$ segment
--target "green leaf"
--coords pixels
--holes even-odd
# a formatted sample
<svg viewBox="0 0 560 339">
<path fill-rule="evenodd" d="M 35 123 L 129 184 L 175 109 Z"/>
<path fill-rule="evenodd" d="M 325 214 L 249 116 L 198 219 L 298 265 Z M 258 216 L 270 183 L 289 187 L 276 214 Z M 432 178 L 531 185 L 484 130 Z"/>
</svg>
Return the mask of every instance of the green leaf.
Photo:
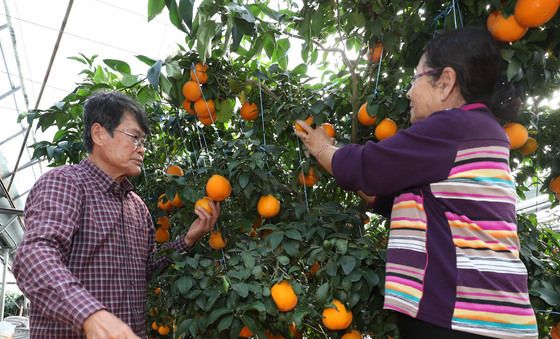
<svg viewBox="0 0 560 339">
<path fill-rule="evenodd" d="M 289 264 L 290 260 L 287 256 L 286 256 L 281 255 L 277 257 L 277 259 L 278 263 L 279 263 L 284 266 Z"/>
<path fill-rule="evenodd" d="M 225 100 L 217 101 L 216 103 L 217 121 L 221 122 L 225 122 L 230 120 L 233 115 L 235 104 L 235 100 L 233 99 L 223 99 Z"/>
<path fill-rule="evenodd" d="M 152 66 L 155 62 L 156 64 L 156 60 L 150 58 L 143 55 L 136 55 L 136 58 L 142 62 L 148 65 L 148 66 Z"/>
<path fill-rule="evenodd" d="M 251 254 L 247 253 L 242 253 L 242 259 L 244 264 L 246 268 L 251 269 L 255 266 L 255 259 Z"/>
<path fill-rule="evenodd" d="M 509 64 L 507 68 L 507 75 L 508 81 L 511 81 L 521 70 L 521 66 L 517 61 L 516 59 L 512 59 Z"/>
<path fill-rule="evenodd" d="M 208 325 L 212 325 L 215 321 L 223 316 L 223 315 L 232 313 L 232 311 L 230 309 L 226 308 L 220 308 L 212 311 L 208 317 L 207 324 Z"/>
<path fill-rule="evenodd" d="M 191 289 L 194 283 L 193 279 L 191 277 L 187 276 L 183 276 L 176 280 L 175 284 L 179 291 L 182 295 L 186 295 Z"/>
<path fill-rule="evenodd" d="M 239 178 L 239 184 L 242 189 L 245 189 L 247 186 L 249 182 L 249 175 L 245 173 L 242 173 Z"/>
<path fill-rule="evenodd" d="M 129 74 L 131 73 L 131 69 L 129 65 L 125 62 L 120 60 L 114 59 L 104 59 L 103 61 L 106 65 L 112 69 L 124 74 Z"/>
<path fill-rule="evenodd" d="M 266 238 L 272 250 L 276 249 L 282 241 L 284 237 L 284 232 L 280 231 L 276 231 L 272 233 Z"/>
<path fill-rule="evenodd" d="M 307 74 L 308 68 L 306 64 L 302 63 L 295 67 L 292 72 L 293 75 L 302 75 Z"/>
<path fill-rule="evenodd" d="M 247 297 L 249 292 L 248 285 L 244 283 L 236 283 L 231 285 L 232 288 L 240 297 L 245 298 Z"/>
<path fill-rule="evenodd" d="M 232 2 L 227 4 L 228 9 L 232 12 L 235 13 L 244 20 L 248 22 L 253 23 L 255 22 L 255 18 L 254 16 L 245 6 L 236 4 Z"/>
<path fill-rule="evenodd" d="M 137 83 L 139 80 L 137 75 L 126 74 L 125 73 L 121 79 L 121 83 L 126 87 L 130 87 Z"/>
<path fill-rule="evenodd" d="M 344 239 L 337 239 L 335 243 L 336 249 L 337 249 L 337 253 L 344 254 L 346 254 L 348 246 L 348 241 Z"/>
<path fill-rule="evenodd" d="M 207 57 L 211 56 L 212 44 L 212 40 L 216 32 L 217 25 L 214 21 L 208 20 L 201 24 L 197 33 L 197 41 L 196 49 L 203 63 L 205 62 Z"/>
<path fill-rule="evenodd" d="M 221 332 L 227 329 L 231 326 L 232 323 L 234 318 L 233 315 L 228 315 L 230 316 L 227 316 L 220 321 L 217 327 L 218 332 Z"/>
<path fill-rule="evenodd" d="M 345 274 L 345 275 L 349 275 L 353 270 L 356 266 L 357 262 L 355 258 L 351 256 L 342 256 L 340 259 L 340 264 Z"/>
<path fill-rule="evenodd" d="M 107 78 L 106 75 L 101 66 L 97 66 L 94 74 L 93 81 L 98 84 L 101 83 L 105 83 L 107 82 Z"/>
<path fill-rule="evenodd" d="M 162 62 L 163 61 L 159 60 L 148 69 L 147 76 L 148 80 L 153 87 L 157 90 L 159 86 L 159 80 L 161 72 Z"/>
<path fill-rule="evenodd" d="M 316 290 L 315 297 L 318 303 L 322 303 L 326 302 L 329 291 L 329 282 L 327 282 L 323 284 Z"/>
<path fill-rule="evenodd" d="M 164 0 L 148 0 L 148 22 L 152 20 L 158 15 L 160 14 L 165 6 L 165 4 Z"/>
<path fill-rule="evenodd" d="M 180 0 L 179 7 L 179 12 L 182 19 L 190 30 L 192 30 L 193 9 L 194 5 L 194 0 Z"/>
<path fill-rule="evenodd" d="M 303 240 L 303 238 L 300 232 L 296 229 L 290 229 L 285 232 L 285 236 L 288 238 L 295 240 Z"/>
<path fill-rule="evenodd" d="M 165 0 L 165 2 L 167 6 L 171 23 L 180 30 L 184 32 L 186 32 L 185 27 L 184 27 L 182 22 L 182 18 L 179 12 L 179 9 L 177 5 L 176 0 Z"/>
<path fill-rule="evenodd" d="M 175 79 L 179 80 L 183 77 L 182 71 L 178 63 L 176 62 L 169 62 L 165 64 L 165 66 L 166 72 L 168 76 Z"/>
</svg>

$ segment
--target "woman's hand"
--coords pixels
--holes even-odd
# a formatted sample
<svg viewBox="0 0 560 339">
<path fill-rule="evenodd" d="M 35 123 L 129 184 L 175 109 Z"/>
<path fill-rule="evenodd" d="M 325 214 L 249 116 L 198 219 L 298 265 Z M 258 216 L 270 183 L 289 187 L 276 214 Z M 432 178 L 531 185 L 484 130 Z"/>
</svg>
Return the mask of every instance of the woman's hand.
<svg viewBox="0 0 560 339">
<path fill-rule="evenodd" d="M 332 175 L 332 168 L 331 164 L 333 156 L 337 149 L 334 145 L 334 138 L 329 138 L 323 128 L 321 127 L 314 129 L 301 120 L 297 120 L 295 124 L 299 124 L 303 131 L 295 130 L 295 134 L 301 139 L 307 149 L 317 160 L 324 169 Z"/>
</svg>

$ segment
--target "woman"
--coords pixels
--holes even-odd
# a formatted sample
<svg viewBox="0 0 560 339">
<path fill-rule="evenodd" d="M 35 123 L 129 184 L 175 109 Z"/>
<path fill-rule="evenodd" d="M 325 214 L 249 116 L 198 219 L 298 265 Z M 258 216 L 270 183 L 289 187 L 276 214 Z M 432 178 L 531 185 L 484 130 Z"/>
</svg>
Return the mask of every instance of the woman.
<svg viewBox="0 0 560 339">
<path fill-rule="evenodd" d="M 511 119 L 519 109 L 519 102 L 512 88 L 499 80 L 501 59 L 498 47 L 487 31 L 479 28 L 465 28 L 437 36 L 428 44 L 416 68 L 411 87 L 406 96 L 410 99 L 411 127 L 379 143 L 368 142 L 364 145 L 333 146 L 321 128 L 314 129 L 300 122 L 306 132 L 296 132 L 311 153 L 326 170 L 330 172 L 341 187 L 368 195 L 375 211 L 391 218 L 387 257 L 384 309 L 396 311 L 398 327 L 403 338 L 537 338 L 537 329 L 535 316 L 529 300 L 526 269 L 519 258 L 519 243 L 516 224 L 516 193 L 509 167 L 509 142 L 498 120 Z"/>
</svg>

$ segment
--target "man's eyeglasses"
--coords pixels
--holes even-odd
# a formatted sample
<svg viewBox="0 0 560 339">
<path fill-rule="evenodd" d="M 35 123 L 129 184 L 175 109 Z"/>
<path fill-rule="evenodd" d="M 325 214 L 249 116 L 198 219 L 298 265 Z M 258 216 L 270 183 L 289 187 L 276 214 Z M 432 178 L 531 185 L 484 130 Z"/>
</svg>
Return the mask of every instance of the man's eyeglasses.
<svg viewBox="0 0 560 339">
<path fill-rule="evenodd" d="M 419 78 L 423 76 L 430 75 L 438 74 L 439 70 L 429 70 L 424 72 L 423 72 L 413 75 L 412 78 L 411 83 L 413 83 Z"/>
<path fill-rule="evenodd" d="M 143 147 L 145 150 L 147 143 L 145 137 L 140 137 L 131 133 L 128 132 L 115 129 L 115 131 L 119 132 L 133 138 L 133 143 L 136 148 Z"/>
</svg>

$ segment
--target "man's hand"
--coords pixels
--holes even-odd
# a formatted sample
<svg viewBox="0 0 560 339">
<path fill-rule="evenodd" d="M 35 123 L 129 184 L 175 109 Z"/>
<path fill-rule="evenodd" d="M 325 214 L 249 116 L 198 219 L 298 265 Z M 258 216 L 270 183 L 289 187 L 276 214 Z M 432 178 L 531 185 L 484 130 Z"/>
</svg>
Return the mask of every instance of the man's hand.
<svg viewBox="0 0 560 339">
<path fill-rule="evenodd" d="M 212 214 L 209 214 L 207 211 L 200 207 L 195 208 L 195 212 L 199 218 L 192 223 L 184 239 L 187 246 L 192 247 L 199 239 L 212 230 L 220 214 L 220 202 L 213 203 L 212 201 L 209 203 L 212 210 Z"/>
<path fill-rule="evenodd" d="M 84 322 L 83 329 L 87 339 L 140 339 L 131 329 L 127 324 L 111 313 L 105 310 L 100 310 L 89 316 Z"/>
</svg>

